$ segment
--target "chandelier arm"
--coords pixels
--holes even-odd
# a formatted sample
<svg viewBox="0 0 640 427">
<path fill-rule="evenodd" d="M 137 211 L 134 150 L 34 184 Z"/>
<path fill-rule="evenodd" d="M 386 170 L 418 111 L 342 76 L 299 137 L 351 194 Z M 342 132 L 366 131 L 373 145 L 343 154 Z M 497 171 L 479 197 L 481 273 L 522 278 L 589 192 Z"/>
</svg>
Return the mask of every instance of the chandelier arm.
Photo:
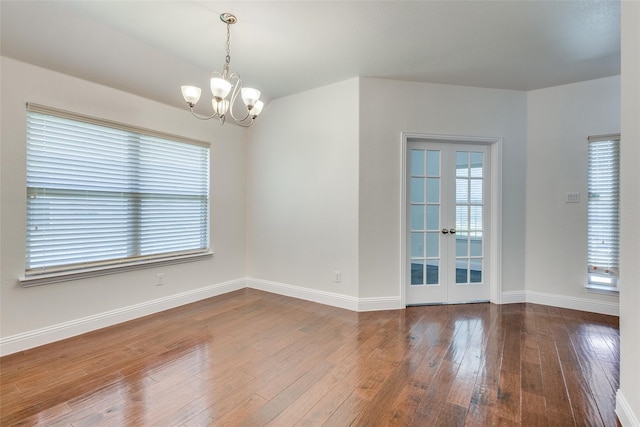
<svg viewBox="0 0 640 427">
<path fill-rule="evenodd" d="M 209 120 L 218 117 L 218 113 L 215 113 L 215 111 L 212 115 L 208 116 L 201 115 L 197 113 L 194 111 L 192 106 L 189 106 L 190 111 L 192 115 L 198 119 L 203 120 Z"/>
<path fill-rule="evenodd" d="M 253 118 L 251 118 L 250 112 L 248 109 L 245 115 L 241 118 L 237 118 L 234 113 L 234 108 L 238 94 L 241 92 L 242 87 L 242 83 L 239 75 L 235 72 L 230 75 L 229 80 L 234 86 L 230 101 L 230 105 L 229 112 L 234 121 L 242 127 L 244 122 L 245 124 L 249 118 L 250 120 L 249 125 L 253 122 Z"/>
</svg>

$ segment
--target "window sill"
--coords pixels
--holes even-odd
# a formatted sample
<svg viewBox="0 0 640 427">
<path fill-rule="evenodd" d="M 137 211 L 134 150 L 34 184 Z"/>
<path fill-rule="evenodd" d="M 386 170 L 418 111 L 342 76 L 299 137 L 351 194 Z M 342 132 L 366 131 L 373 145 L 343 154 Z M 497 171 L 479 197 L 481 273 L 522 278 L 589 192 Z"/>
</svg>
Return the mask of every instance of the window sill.
<svg viewBox="0 0 640 427">
<path fill-rule="evenodd" d="M 607 286 L 602 286 L 590 284 L 589 283 L 586 287 L 587 292 L 597 294 L 601 294 L 615 296 L 619 296 L 619 291 L 616 287 L 615 289 Z"/>
<path fill-rule="evenodd" d="M 201 252 L 203 253 L 188 254 L 170 257 L 129 262 L 115 265 L 103 266 L 90 268 L 31 275 L 19 278 L 18 283 L 23 287 L 29 287 L 82 279 L 125 272 L 138 270 L 146 268 L 158 267 L 175 264 L 191 262 L 213 257 L 214 252 Z"/>
</svg>

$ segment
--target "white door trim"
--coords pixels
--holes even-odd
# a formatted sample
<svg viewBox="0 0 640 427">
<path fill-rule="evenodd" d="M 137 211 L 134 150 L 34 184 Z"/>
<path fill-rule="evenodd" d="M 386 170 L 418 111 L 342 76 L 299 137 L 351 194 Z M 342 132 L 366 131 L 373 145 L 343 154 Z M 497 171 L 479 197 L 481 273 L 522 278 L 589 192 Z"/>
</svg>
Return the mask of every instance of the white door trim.
<svg viewBox="0 0 640 427">
<path fill-rule="evenodd" d="M 431 142 L 475 144 L 488 145 L 490 149 L 491 167 L 491 200 L 490 237 L 489 241 L 490 251 L 490 303 L 501 304 L 502 219 L 502 137 L 485 137 L 427 134 L 401 132 L 402 153 L 401 158 L 401 191 L 400 216 L 401 220 L 400 241 L 401 266 L 400 283 L 400 298 L 402 307 L 406 307 L 406 282 L 409 276 L 408 272 L 407 229 L 407 149 L 408 141 L 417 139 L 422 141 Z"/>
</svg>

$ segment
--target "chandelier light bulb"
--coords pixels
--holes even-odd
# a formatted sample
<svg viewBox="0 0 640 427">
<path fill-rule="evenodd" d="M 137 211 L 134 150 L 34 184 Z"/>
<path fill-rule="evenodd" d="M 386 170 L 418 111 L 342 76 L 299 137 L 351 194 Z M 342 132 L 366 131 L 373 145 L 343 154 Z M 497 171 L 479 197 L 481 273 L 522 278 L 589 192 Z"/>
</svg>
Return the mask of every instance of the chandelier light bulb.
<svg viewBox="0 0 640 427">
<path fill-rule="evenodd" d="M 218 98 L 222 99 L 227 97 L 232 87 L 231 83 L 226 80 L 222 78 L 215 77 L 210 79 L 210 83 L 212 95 L 217 99 Z"/>
<path fill-rule="evenodd" d="M 257 101 L 251 110 L 250 109 L 250 114 L 251 114 L 253 118 L 257 117 L 261 112 L 264 106 L 264 103 L 261 101 Z"/>
<path fill-rule="evenodd" d="M 195 105 L 199 101 L 201 94 L 201 89 L 198 87 L 186 85 L 182 85 L 181 88 L 182 94 L 186 102 L 190 105 Z"/>
<path fill-rule="evenodd" d="M 244 103 L 247 107 L 254 106 L 259 100 L 261 93 L 259 90 L 252 88 L 242 88 L 241 92 L 241 96 Z"/>
</svg>

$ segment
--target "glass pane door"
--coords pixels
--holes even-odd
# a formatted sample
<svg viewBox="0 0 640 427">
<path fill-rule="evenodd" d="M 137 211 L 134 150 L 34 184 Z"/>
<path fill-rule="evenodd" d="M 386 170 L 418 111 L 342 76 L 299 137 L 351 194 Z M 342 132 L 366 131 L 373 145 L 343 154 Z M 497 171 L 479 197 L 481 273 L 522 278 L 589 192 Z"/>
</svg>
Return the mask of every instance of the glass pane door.
<svg viewBox="0 0 640 427">
<path fill-rule="evenodd" d="M 414 141 L 409 144 L 407 163 L 407 247 L 410 257 L 408 269 L 407 304 L 444 303 L 489 300 L 489 293 L 486 268 L 488 209 L 488 147 L 481 145 L 475 146 L 455 143 Z"/>
</svg>

